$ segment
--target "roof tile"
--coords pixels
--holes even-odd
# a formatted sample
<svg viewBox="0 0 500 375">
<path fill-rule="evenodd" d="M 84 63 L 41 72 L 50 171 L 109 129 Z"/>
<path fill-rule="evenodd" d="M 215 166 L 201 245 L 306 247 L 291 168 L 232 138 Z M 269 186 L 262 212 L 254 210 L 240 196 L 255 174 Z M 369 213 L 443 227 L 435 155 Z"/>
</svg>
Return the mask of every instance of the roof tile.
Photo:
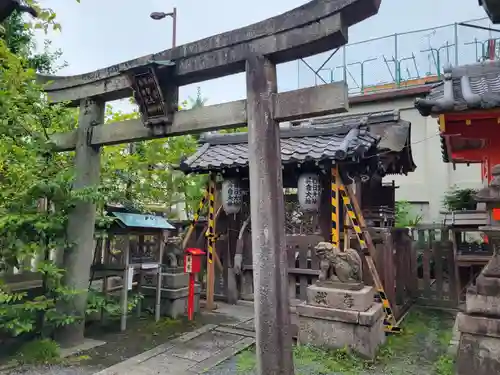
<svg viewBox="0 0 500 375">
<path fill-rule="evenodd" d="M 307 125 L 295 126 L 281 129 L 280 137 L 281 155 L 282 163 L 286 164 L 299 163 L 307 161 L 337 160 L 338 152 L 351 129 L 359 129 L 359 134 L 350 140 L 347 151 L 347 158 L 359 158 L 358 150 L 360 146 L 364 149 L 366 153 L 372 155 L 383 149 L 389 151 L 400 152 L 407 148 L 408 172 L 415 168 L 411 155 L 410 136 L 410 123 L 400 120 L 398 112 L 391 111 L 375 113 L 338 116 L 309 121 Z M 210 134 L 201 138 L 202 144 L 196 153 L 184 161 L 180 168 L 186 172 L 206 172 L 228 168 L 243 167 L 248 165 L 248 133 L 233 133 L 231 134 Z"/>
<path fill-rule="evenodd" d="M 415 102 L 415 106 L 423 116 L 427 116 L 431 114 L 436 114 L 462 111 L 470 109 L 482 109 L 500 107 L 500 60 L 494 60 L 468 65 L 449 68 L 445 69 L 443 82 L 437 84 L 425 98 L 418 98 Z"/>
</svg>

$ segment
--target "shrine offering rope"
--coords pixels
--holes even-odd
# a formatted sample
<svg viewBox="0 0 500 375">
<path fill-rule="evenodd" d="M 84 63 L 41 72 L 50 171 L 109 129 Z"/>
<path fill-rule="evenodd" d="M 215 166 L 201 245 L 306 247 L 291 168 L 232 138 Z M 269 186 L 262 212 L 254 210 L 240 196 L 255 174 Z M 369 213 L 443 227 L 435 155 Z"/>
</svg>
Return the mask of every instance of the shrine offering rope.
<svg viewBox="0 0 500 375">
<path fill-rule="evenodd" d="M 335 247 L 340 248 L 339 213 L 339 183 L 340 185 L 338 170 L 338 166 L 334 165 L 331 169 L 331 242 Z"/>
<path fill-rule="evenodd" d="M 208 219 L 209 219 L 207 235 L 208 239 L 208 261 L 210 264 L 213 263 L 213 257 L 215 238 L 215 177 L 211 176 L 209 184 L 209 189 L 208 193 L 209 199 L 209 208 Z"/>
</svg>

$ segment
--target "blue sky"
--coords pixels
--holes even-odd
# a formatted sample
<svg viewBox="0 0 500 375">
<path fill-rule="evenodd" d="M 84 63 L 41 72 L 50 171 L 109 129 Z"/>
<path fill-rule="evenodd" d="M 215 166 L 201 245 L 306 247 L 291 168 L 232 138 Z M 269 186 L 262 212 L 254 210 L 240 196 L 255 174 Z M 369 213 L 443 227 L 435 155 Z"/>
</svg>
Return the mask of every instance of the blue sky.
<svg viewBox="0 0 500 375">
<path fill-rule="evenodd" d="M 195 0 L 81 0 L 80 5 L 74 0 L 43 0 L 42 4 L 55 10 L 63 27 L 62 32 L 48 34 L 55 48 L 63 49 L 63 58 L 69 65 L 59 73 L 66 75 L 83 73 L 108 66 L 129 59 L 169 48 L 171 43 L 171 18 L 153 22 L 148 16 L 153 11 L 170 11 L 177 6 L 178 16 L 177 43 L 179 45 L 256 22 L 283 12 L 307 2 L 303 0 L 263 0 L 241 1 L 217 0 L 205 1 Z M 485 12 L 477 4 L 477 0 L 422 0 L 418 1 L 400 0 L 383 0 L 379 14 L 351 28 L 349 32 L 350 43 L 386 35 L 433 27 L 471 19 L 485 17 Z M 415 50 L 419 68 L 412 72 L 413 60 L 406 60 L 403 69 L 408 76 L 425 74 L 433 65 L 428 54 L 419 51 L 429 46 L 438 48 L 446 41 L 453 41 L 453 28 L 448 28 L 433 32 L 424 32 L 399 38 L 398 50 L 400 57 L 409 57 Z M 365 81 L 383 82 L 389 79 L 389 72 L 382 58 L 390 59 L 394 54 L 394 39 L 385 40 L 348 48 L 348 64 L 375 57 L 377 62 L 366 63 Z M 199 85 L 209 104 L 214 104 L 243 98 L 245 93 L 244 75 L 237 75 L 181 88 L 181 98 L 195 95 Z M 303 63 L 293 62 L 278 68 L 279 91 L 314 85 L 314 76 Z M 473 59 L 474 46 L 463 44 L 479 34 L 484 40 L 489 33 L 460 28 L 460 51 L 461 61 Z M 352 75 L 350 85 L 360 85 L 359 64 L 351 67 Z M 307 59 L 313 67 L 318 67 L 326 56 Z M 342 59 L 339 52 L 328 66 L 333 69 Z M 326 70 L 323 74 L 326 80 L 330 73 Z M 336 80 L 341 77 L 334 71 Z M 42 41 L 45 35 L 38 35 Z"/>
</svg>

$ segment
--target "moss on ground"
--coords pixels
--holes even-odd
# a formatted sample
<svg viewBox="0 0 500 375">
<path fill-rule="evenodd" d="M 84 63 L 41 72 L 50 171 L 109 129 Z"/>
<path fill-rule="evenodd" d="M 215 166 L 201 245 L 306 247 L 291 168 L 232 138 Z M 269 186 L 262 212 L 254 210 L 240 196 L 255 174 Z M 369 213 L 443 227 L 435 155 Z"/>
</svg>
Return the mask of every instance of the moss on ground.
<svg viewBox="0 0 500 375">
<path fill-rule="evenodd" d="M 415 374 L 450 375 L 454 374 L 454 358 L 446 354 L 452 334 L 454 315 L 450 313 L 431 309 L 412 309 L 402 324 L 403 333 L 390 335 L 374 360 L 365 360 L 355 355 L 346 349 L 336 350 L 327 350 L 310 346 L 301 345 L 294 348 L 294 359 L 297 375 L 328 375 L 333 374 L 356 375 L 411 375 Z M 253 348 L 240 353 L 236 358 L 237 370 L 239 374 L 253 374 L 256 364 L 255 353 Z"/>
<path fill-rule="evenodd" d="M 25 344 L 21 347 L 17 355 L 15 356 L 14 361 L 20 364 L 51 364 L 60 363 L 61 360 L 60 349 L 59 345 L 54 341 L 50 339 L 36 339 Z"/>
</svg>

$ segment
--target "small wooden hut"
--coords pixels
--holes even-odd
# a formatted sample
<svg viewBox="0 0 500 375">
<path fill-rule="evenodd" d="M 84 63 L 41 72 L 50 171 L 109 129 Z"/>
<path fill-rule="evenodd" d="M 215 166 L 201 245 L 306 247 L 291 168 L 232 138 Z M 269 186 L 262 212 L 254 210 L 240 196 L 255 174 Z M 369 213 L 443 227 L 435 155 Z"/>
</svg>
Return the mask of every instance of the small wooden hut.
<svg viewBox="0 0 500 375">
<path fill-rule="evenodd" d="M 332 229 L 331 200 L 331 167 L 337 164 L 345 184 L 355 184 L 357 199 L 363 209 L 375 216 L 381 211 L 394 222 L 394 184 L 382 184 L 382 177 L 392 174 L 406 174 L 415 170 L 411 147 L 411 123 L 401 119 L 399 111 L 354 114 L 304 121 L 281 126 L 280 142 L 285 200 L 286 227 L 290 284 L 290 296 L 294 299 L 304 299 L 307 286 L 317 278 L 319 263 L 311 249 L 318 241 L 330 241 Z M 220 215 L 217 225 L 219 239 L 216 243 L 217 254 L 223 266 L 220 280 L 215 289 L 216 296 L 234 302 L 239 298 L 252 298 L 252 253 L 249 232 L 249 206 L 248 133 L 217 134 L 202 135 L 198 150 L 182 162 L 179 169 L 187 173 L 211 174 L 216 180 L 219 201 L 225 213 Z M 235 272 L 240 275 L 235 280 L 231 280 Z M 341 221 L 344 216 L 340 210 Z"/>
<path fill-rule="evenodd" d="M 161 273 L 161 268 L 164 261 L 164 253 L 165 243 L 170 231 L 176 229 L 166 219 L 160 216 L 130 212 L 122 207 L 107 205 L 108 214 L 115 219 L 104 237 L 97 240 L 91 271 L 91 284 L 93 280 L 103 280 L 102 287 L 104 293 L 108 294 L 108 279 L 114 280 L 117 276 L 122 278 L 119 287 L 121 291 L 121 330 L 125 330 L 128 308 L 128 292 L 135 284 L 139 293 L 142 288 L 149 288 L 140 284 L 144 276 L 151 275 L 158 278 Z M 161 301 L 161 281 L 156 286 L 156 300 Z M 159 306 L 155 306 L 157 310 L 156 317 L 159 320 Z M 136 309 L 140 312 L 141 308 L 140 302 Z"/>
</svg>

